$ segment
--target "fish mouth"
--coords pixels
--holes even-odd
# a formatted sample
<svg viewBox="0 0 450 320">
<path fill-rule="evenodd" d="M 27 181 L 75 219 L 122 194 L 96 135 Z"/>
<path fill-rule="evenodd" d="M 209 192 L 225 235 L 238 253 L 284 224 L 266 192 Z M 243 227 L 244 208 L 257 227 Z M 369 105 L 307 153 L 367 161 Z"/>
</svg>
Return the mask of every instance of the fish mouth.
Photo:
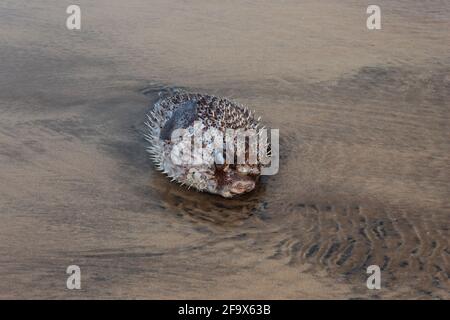
<svg viewBox="0 0 450 320">
<path fill-rule="evenodd" d="M 230 191 L 233 195 L 237 195 L 245 193 L 252 191 L 255 187 L 255 182 L 253 181 L 240 181 L 233 183 L 233 184 L 230 189 Z"/>
</svg>

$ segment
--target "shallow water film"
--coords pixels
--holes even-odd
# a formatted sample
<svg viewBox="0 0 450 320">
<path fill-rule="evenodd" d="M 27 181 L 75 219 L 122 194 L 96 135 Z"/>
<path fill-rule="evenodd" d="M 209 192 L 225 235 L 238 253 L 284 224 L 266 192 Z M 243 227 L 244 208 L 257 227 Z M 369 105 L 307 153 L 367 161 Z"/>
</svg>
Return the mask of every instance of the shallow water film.
<svg viewBox="0 0 450 320">
<path fill-rule="evenodd" d="M 271 299 L 334 298 L 347 299 L 368 298 L 449 299 L 450 249 L 450 1 L 376 0 L 381 10 L 381 30 L 367 30 L 367 4 L 357 1 L 250 1 L 182 0 L 78 1 L 82 13 L 80 31 L 66 28 L 68 1 L 1 1 L 0 10 L 0 298 L 187 298 Z M 182 188 L 155 170 L 144 148 L 148 147 L 143 137 L 145 115 L 161 93 L 175 88 L 227 97 L 253 108 L 268 126 L 280 129 L 280 169 L 277 175 L 264 177 L 256 190 L 239 198 L 227 199 Z M 74 264 L 81 268 L 81 290 L 68 290 L 66 268 Z M 381 269 L 381 289 L 369 290 L 367 268 L 375 264 Z"/>
</svg>

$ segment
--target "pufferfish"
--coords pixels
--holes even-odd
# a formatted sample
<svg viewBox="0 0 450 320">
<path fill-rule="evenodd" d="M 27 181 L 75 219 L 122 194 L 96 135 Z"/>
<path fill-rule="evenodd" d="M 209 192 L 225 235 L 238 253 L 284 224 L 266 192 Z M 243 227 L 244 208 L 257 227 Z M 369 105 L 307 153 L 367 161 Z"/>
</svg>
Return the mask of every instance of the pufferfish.
<svg viewBox="0 0 450 320">
<path fill-rule="evenodd" d="M 235 158 L 225 159 L 229 154 L 217 153 L 217 143 L 213 135 L 224 137 L 230 132 L 238 132 L 251 129 L 257 132 L 264 128 L 260 122 L 260 118 L 256 119 L 253 111 L 237 103 L 224 98 L 197 93 L 178 92 L 160 99 L 147 116 L 145 138 L 150 144 L 147 149 L 157 168 L 174 181 L 200 191 L 218 195 L 229 198 L 249 192 L 254 189 L 261 174 L 261 163 L 239 163 Z M 211 161 L 182 161 L 183 153 L 174 156 L 174 151 L 183 147 L 191 150 L 191 138 L 199 132 L 213 132 L 209 137 L 201 141 L 203 156 L 205 152 Z M 182 132 L 179 140 L 173 139 L 174 130 Z M 191 160 L 200 155 L 194 153 L 189 155 Z M 229 139 L 235 144 L 237 139 L 235 135 Z M 186 141 L 190 142 L 188 146 L 184 145 Z M 224 149 L 231 147 L 224 145 Z"/>
</svg>

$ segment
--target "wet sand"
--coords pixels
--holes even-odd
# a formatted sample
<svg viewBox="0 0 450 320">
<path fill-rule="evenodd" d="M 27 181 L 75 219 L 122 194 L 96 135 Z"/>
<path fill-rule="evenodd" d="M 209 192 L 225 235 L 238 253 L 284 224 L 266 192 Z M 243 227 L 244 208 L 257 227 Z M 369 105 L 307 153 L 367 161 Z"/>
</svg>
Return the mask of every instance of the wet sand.
<svg viewBox="0 0 450 320">
<path fill-rule="evenodd" d="M 218 1 L 78 1 L 82 11 L 82 31 L 68 31 L 65 26 L 67 1 L 41 1 L 37 3 L 5 0 L 0 5 L 0 298 L 195 298 L 338 298 L 345 299 L 368 298 L 449 299 L 450 138 L 450 4 L 443 1 L 377 1 L 382 9 L 382 31 L 368 31 L 365 25 L 367 5 L 357 1 L 306 1 L 300 5 L 294 1 L 240 1 L 225 3 Z M 177 88 L 225 96 L 252 106 L 269 126 L 280 129 L 281 149 L 280 172 L 274 177 L 265 177 L 256 191 L 239 199 L 229 200 L 180 188 L 155 171 L 146 154 L 142 132 L 145 115 L 161 91 Z M 66 267 L 72 264 L 81 266 L 82 290 L 66 290 Z M 366 268 L 374 263 L 382 268 L 382 290 L 368 290 Z"/>
</svg>

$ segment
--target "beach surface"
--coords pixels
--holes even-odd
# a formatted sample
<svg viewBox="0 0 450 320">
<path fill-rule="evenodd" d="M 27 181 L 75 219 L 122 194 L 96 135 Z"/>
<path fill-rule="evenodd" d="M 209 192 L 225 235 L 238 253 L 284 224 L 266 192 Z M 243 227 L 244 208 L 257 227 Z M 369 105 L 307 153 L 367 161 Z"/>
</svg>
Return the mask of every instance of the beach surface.
<svg viewBox="0 0 450 320">
<path fill-rule="evenodd" d="M 367 3 L 359 1 L 254 1 L 182 0 L 77 1 L 82 13 L 81 31 L 66 29 L 68 1 L 1 1 L 0 10 L 0 298 L 53 299 L 106 298 L 149 299 L 319 299 L 397 298 L 418 299 L 450 299 L 450 246 L 450 1 L 378 0 L 382 16 L 382 30 L 366 29 Z M 269 127 L 280 129 L 280 171 L 276 176 L 264 177 L 258 189 L 245 196 L 230 200 L 181 188 L 156 171 L 146 153 L 143 135 L 145 115 L 162 92 L 176 88 L 224 96 L 252 107 Z M 67 266 L 78 265 L 81 270 L 81 290 L 67 290 Z M 366 285 L 368 265 L 381 267 L 381 290 L 369 290 Z"/>
</svg>

